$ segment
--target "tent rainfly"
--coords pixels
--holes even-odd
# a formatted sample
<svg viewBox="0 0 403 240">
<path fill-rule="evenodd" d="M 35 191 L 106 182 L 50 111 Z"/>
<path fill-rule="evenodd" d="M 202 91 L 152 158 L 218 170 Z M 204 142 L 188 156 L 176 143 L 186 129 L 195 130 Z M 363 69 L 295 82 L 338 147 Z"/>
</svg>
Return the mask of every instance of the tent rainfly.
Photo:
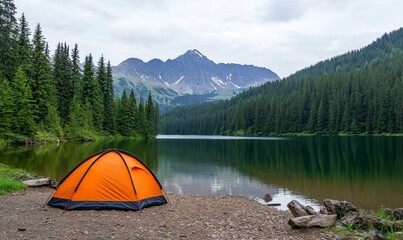
<svg viewBox="0 0 403 240">
<path fill-rule="evenodd" d="M 87 209 L 99 209 L 140 210 L 143 208 L 158 205 L 167 204 L 167 199 L 160 183 L 152 172 L 140 159 L 129 153 L 121 150 L 113 149 L 108 149 L 95 154 L 89 157 L 83 161 L 77 166 L 63 179 L 59 183 L 57 189 L 46 205 L 61 208 L 66 210 Z"/>
</svg>

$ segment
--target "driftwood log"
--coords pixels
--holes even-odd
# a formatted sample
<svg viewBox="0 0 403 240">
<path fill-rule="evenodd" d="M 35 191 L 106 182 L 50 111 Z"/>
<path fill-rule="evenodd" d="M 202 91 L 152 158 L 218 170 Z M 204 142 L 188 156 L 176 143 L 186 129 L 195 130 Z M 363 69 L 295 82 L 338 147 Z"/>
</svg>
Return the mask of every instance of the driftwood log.
<svg viewBox="0 0 403 240">
<path fill-rule="evenodd" d="M 289 219 L 288 223 L 291 227 L 296 228 L 320 227 L 326 227 L 333 226 L 336 220 L 336 214 L 332 215 L 318 214 L 314 215 L 311 215 L 299 217 L 297 217 Z"/>
<path fill-rule="evenodd" d="M 262 203 L 262 205 L 267 206 L 281 206 L 281 203 Z"/>
<path fill-rule="evenodd" d="M 49 185 L 51 181 L 51 179 L 49 178 L 37 178 L 39 179 L 35 179 L 23 181 L 24 184 L 30 187 L 35 187 Z"/>
</svg>

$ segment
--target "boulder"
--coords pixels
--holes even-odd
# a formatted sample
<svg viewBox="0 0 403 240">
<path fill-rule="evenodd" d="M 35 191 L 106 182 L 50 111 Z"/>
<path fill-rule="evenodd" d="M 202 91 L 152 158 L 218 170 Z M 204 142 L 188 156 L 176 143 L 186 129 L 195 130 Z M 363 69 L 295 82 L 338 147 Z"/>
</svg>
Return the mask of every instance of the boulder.
<svg viewBox="0 0 403 240">
<path fill-rule="evenodd" d="M 356 224 L 358 220 L 357 221 L 358 215 L 358 213 L 353 211 L 348 212 L 343 218 L 339 219 L 335 224 L 335 226 L 345 226 L 351 224 Z"/>
<path fill-rule="evenodd" d="M 399 219 L 403 219 L 403 208 L 389 209 L 387 208 L 385 209 L 386 213 L 395 218 Z"/>
<path fill-rule="evenodd" d="M 323 206 L 321 206 L 320 209 L 319 213 L 320 212 L 322 214 L 329 214 L 325 207 Z"/>
<path fill-rule="evenodd" d="M 267 192 L 264 196 L 263 200 L 267 203 L 267 202 L 271 202 L 273 200 L 271 195 L 268 193 Z"/>
<path fill-rule="evenodd" d="M 336 220 L 336 214 L 332 215 L 318 214 L 315 215 L 312 215 L 297 217 L 289 219 L 288 223 L 291 227 L 296 228 L 321 227 L 328 227 L 334 225 L 334 224 Z"/>
<path fill-rule="evenodd" d="M 310 214 L 306 211 L 305 206 L 302 205 L 302 204 L 295 200 L 292 200 L 291 202 L 287 204 L 288 209 L 289 209 L 294 217 L 297 217 L 306 216 Z"/>
<path fill-rule="evenodd" d="M 306 212 L 310 215 L 315 215 L 316 213 L 314 209 L 312 209 L 314 208 L 308 205 L 305 207 Z"/>
<path fill-rule="evenodd" d="M 372 240 L 382 240 L 386 239 L 384 235 L 380 232 L 376 230 L 370 230 L 368 233 L 368 237 L 365 239 Z"/>
<path fill-rule="evenodd" d="M 393 221 L 386 220 L 376 217 L 368 215 L 359 215 L 356 220 L 357 220 L 356 223 L 362 227 L 367 229 L 372 228 L 379 230 L 394 228 L 395 229 L 402 229 L 403 227 L 403 220 L 393 222 Z"/>
<path fill-rule="evenodd" d="M 326 209 L 329 214 L 337 214 L 337 218 L 339 219 L 345 216 L 348 212 L 352 211 L 357 212 L 357 210 L 355 206 L 351 203 L 346 201 L 341 201 L 335 200 L 328 199 L 324 200 L 324 205 Z"/>
</svg>

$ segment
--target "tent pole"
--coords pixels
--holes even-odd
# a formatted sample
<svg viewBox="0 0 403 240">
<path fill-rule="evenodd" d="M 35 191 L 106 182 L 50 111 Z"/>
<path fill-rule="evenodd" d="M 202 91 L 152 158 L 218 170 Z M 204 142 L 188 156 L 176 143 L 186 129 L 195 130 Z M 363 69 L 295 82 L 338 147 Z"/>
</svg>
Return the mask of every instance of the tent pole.
<svg viewBox="0 0 403 240">
<path fill-rule="evenodd" d="M 49 196 L 44 204 L 43 204 L 42 208 L 44 208 L 49 201 L 50 199 L 53 195 L 56 190 L 57 189 L 54 189 Z"/>
<path fill-rule="evenodd" d="M 172 206 L 171 202 L 170 202 L 168 197 L 163 188 L 162 190 L 163 194 L 167 201 L 170 206 Z"/>
<path fill-rule="evenodd" d="M 70 197 L 68 202 L 67 202 L 65 206 L 63 214 L 65 212 L 66 212 L 69 205 L 71 201 L 74 194 L 75 194 L 75 190 Z"/>
</svg>

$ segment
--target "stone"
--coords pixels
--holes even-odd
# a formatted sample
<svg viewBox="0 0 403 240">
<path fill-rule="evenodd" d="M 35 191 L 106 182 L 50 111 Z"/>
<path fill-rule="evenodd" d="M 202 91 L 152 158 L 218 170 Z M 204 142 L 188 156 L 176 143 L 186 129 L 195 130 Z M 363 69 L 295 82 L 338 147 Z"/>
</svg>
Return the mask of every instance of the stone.
<svg viewBox="0 0 403 240">
<path fill-rule="evenodd" d="M 26 228 L 24 227 L 20 227 L 19 226 L 18 231 L 26 231 Z"/>
<path fill-rule="evenodd" d="M 395 221 L 392 226 L 394 227 L 392 228 L 399 229 L 403 229 L 403 220 L 398 220 L 400 221 Z"/>
<path fill-rule="evenodd" d="M 399 239 L 403 239 L 403 232 L 399 231 L 401 232 L 396 232 L 394 233 L 398 240 Z"/>
<path fill-rule="evenodd" d="M 329 214 L 337 214 L 337 218 L 339 219 L 345 216 L 348 212 L 352 211 L 357 212 L 357 210 L 355 206 L 351 203 L 346 201 L 341 201 L 335 200 L 327 199 L 323 201 L 324 203 L 324 205 Z"/>
<path fill-rule="evenodd" d="M 394 228 L 395 229 L 399 229 L 403 228 L 403 220 L 392 222 L 394 221 L 390 221 L 368 215 L 359 215 L 357 218 L 357 224 L 361 226 L 363 228 L 368 228 L 366 229 L 373 228 L 379 230 Z"/>
<path fill-rule="evenodd" d="M 287 206 L 290 211 L 293 215 L 294 217 L 298 217 L 310 215 L 309 214 L 305 209 L 305 206 L 304 206 L 296 200 L 292 200 L 291 202 L 287 204 Z"/>
<path fill-rule="evenodd" d="M 386 213 L 395 218 L 399 219 L 403 219 L 403 208 L 389 209 L 387 208 L 385 209 Z"/>
<path fill-rule="evenodd" d="M 318 214 L 314 215 L 310 215 L 298 217 L 293 218 L 289 219 L 288 223 L 291 227 L 296 228 L 320 227 L 326 227 L 333 226 L 336 220 L 336 214 L 332 215 Z"/>
<path fill-rule="evenodd" d="M 367 239 L 370 240 L 382 240 L 386 239 L 384 235 L 380 232 L 376 230 L 371 230 L 368 232 L 368 236 Z"/>
<path fill-rule="evenodd" d="M 312 207 L 308 205 L 308 206 L 305 207 L 306 212 L 310 215 L 315 215 L 316 213 L 314 209 L 312 208 L 314 207 Z"/>
<path fill-rule="evenodd" d="M 323 214 L 329 214 L 325 207 L 323 206 L 321 206 L 320 209 L 320 213 Z"/>
<path fill-rule="evenodd" d="M 263 200 L 267 203 L 267 202 L 271 202 L 273 200 L 271 195 L 268 193 L 267 192 L 264 196 Z"/>
<path fill-rule="evenodd" d="M 335 224 L 335 226 L 345 226 L 351 224 L 356 224 L 358 220 L 357 221 L 358 215 L 358 214 L 359 213 L 352 211 L 348 213 L 344 216 L 344 217 L 338 220 Z"/>
</svg>

